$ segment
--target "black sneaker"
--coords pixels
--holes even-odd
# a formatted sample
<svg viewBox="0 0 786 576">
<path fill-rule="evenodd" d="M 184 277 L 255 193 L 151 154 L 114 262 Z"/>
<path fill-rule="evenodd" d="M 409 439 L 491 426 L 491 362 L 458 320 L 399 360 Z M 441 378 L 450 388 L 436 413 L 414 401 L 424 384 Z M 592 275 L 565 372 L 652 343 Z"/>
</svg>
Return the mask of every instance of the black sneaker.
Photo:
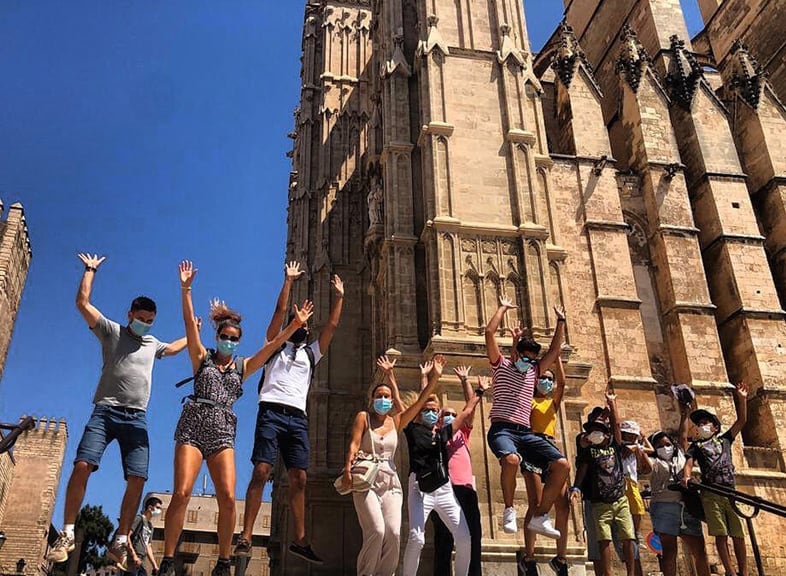
<svg viewBox="0 0 786 576">
<path fill-rule="evenodd" d="M 175 571 L 174 560 L 169 558 L 165 558 L 161 561 L 158 572 L 159 576 L 175 576 Z"/>
<path fill-rule="evenodd" d="M 310 545 L 301 546 L 292 541 L 288 549 L 290 553 L 301 558 L 306 561 L 311 563 L 320 565 L 323 564 L 323 560 L 315 554 Z"/>
<path fill-rule="evenodd" d="M 534 559 L 528 559 L 524 558 L 521 562 L 521 566 L 523 567 L 525 576 L 538 576 L 538 572 L 537 563 Z"/>
<path fill-rule="evenodd" d="M 250 542 L 242 536 L 238 536 L 235 547 L 233 551 L 233 556 L 244 557 L 251 557 L 251 549 L 252 547 Z"/>
<path fill-rule="evenodd" d="M 554 572 L 558 576 L 568 576 L 568 566 L 567 561 L 556 556 L 550 560 L 549 565 Z"/>
<path fill-rule="evenodd" d="M 228 559 L 219 559 L 216 564 L 211 573 L 211 576 L 231 576 L 231 565 Z"/>
</svg>

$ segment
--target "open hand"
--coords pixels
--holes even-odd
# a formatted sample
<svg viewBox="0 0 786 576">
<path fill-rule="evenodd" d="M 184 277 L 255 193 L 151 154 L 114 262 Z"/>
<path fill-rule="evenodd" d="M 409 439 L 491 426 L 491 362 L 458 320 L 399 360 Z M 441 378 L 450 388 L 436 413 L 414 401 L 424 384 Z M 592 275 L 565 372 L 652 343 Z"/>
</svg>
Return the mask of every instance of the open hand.
<svg viewBox="0 0 786 576">
<path fill-rule="evenodd" d="M 194 319 L 196 326 L 197 332 L 201 331 L 202 323 L 202 319 L 199 317 L 195 316 Z"/>
<path fill-rule="evenodd" d="M 100 257 L 96 254 L 92 255 L 88 253 L 79 253 L 78 257 L 86 267 L 96 268 L 97 269 L 106 258 L 106 256 L 102 256 Z"/>
<path fill-rule="evenodd" d="M 335 289 L 337 293 L 340 297 L 344 297 L 344 286 L 343 282 L 338 275 L 333 275 L 331 280 L 331 284 Z"/>
<path fill-rule="evenodd" d="M 297 279 L 305 273 L 305 270 L 301 270 L 299 262 L 295 261 L 290 262 L 285 264 L 285 278 L 293 280 Z"/>
<path fill-rule="evenodd" d="M 377 366 L 381 369 L 387 374 L 391 373 L 393 370 L 397 361 L 397 358 L 391 361 L 387 355 L 382 355 L 377 360 Z"/>
<path fill-rule="evenodd" d="M 443 370 L 447 363 L 447 361 L 442 354 L 436 354 L 433 359 L 434 369 L 438 376 L 442 376 Z"/>
<path fill-rule="evenodd" d="M 434 366 L 434 362 L 432 361 L 427 361 L 419 365 L 421 373 L 421 375 L 428 375 L 432 370 Z"/>
<path fill-rule="evenodd" d="M 468 379 L 471 368 L 470 366 L 462 366 L 455 367 L 453 371 L 457 375 L 459 379 L 464 380 Z"/>
<path fill-rule="evenodd" d="M 617 396 L 615 393 L 611 392 L 607 392 L 605 395 L 606 400 L 608 405 L 612 405 L 616 400 Z"/>
<path fill-rule="evenodd" d="M 748 388 L 744 381 L 739 381 L 735 386 L 734 394 L 739 398 L 747 399 L 748 395 Z"/>
<path fill-rule="evenodd" d="M 513 303 L 511 299 L 504 296 L 500 296 L 499 300 L 500 306 L 506 309 L 515 309 L 519 307 Z"/>
<path fill-rule="evenodd" d="M 578 502 L 580 500 L 581 496 L 581 491 L 579 490 L 571 490 L 570 493 L 570 501 L 574 503 Z"/>
<path fill-rule="evenodd" d="M 308 300 L 304 300 L 300 308 L 295 304 L 293 307 L 293 311 L 295 315 L 295 320 L 300 326 L 304 325 L 313 314 L 314 312 L 314 306 L 312 302 Z"/>
<path fill-rule="evenodd" d="M 179 275 L 181 287 L 186 288 L 190 288 L 195 277 L 198 271 L 194 266 L 193 262 L 184 259 L 179 265 Z"/>
<path fill-rule="evenodd" d="M 484 391 L 484 392 L 488 390 L 491 384 L 491 378 L 487 376 L 479 376 L 477 377 L 478 387 Z"/>
<path fill-rule="evenodd" d="M 554 311 L 558 320 L 565 320 L 565 312 L 563 307 L 561 306 L 554 306 Z"/>
</svg>

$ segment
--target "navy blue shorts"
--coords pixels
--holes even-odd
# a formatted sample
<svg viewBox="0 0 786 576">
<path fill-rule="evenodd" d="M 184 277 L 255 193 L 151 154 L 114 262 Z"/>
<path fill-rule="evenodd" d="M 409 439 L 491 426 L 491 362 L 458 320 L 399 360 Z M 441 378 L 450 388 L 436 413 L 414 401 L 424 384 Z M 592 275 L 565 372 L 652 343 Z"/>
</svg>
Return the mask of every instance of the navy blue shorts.
<svg viewBox="0 0 786 576">
<path fill-rule="evenodd" d="M 510 454 L 518 454 L 522 467 L 522 472 L 527 471 L 525 462 L 546 473 L 552 462 L 565 458 L 557 448 L 543 436 L 534 433 L 527 427 L 511 423 L 498 421 L 492 423 L 487 434 L 488 445 L 499 460 Z"/>
<path fill-rule="evenodd" d="M 300 410 L 276 404 L 261 402 L 259 406 L 255 430 L 255 440 L 251 460 L 253 464 L 267 463 L 274 467 L 280 450 L 282 459 L 286 468 L 307 470 L 310 456 L 310 446 L 307 416 Z"/>
<path fill-rule="evenodd" d="M 96 404 L 86 425 L 76 453 L 75 463 L 82 461 L 92 465 L 94 470 L 98 469 L 102 457 L 107 447 L 113 440 L 117 440 L 120 449 L 124 475 L 127 480 L 129 476 L 147 479 L 149 459 L 149 443 L 145 411 Z"/>
</svg>

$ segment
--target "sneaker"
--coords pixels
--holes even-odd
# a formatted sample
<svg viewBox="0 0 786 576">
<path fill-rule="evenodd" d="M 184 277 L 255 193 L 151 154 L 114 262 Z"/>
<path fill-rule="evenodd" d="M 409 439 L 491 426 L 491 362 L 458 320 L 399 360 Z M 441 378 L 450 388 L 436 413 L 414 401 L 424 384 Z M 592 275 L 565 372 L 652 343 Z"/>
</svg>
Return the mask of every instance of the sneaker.
<svg viewBox="0 0 786 576">
<path fill-rule="evenodd" d="M 211 576 L 231 576 L 231 565 L 229 560 L 225 560 L 219 559 L 211 572 Z"/>
<path fill-rule="evenodd" d="M 175 569 L 174 560 L 170 558 L 163 558 L 160 564 L 158 572 L 159 576 L 175 576 Z"/>
<path fill-rule="evenodd" d="M 503 513 L 503 531 L 509 534 L 513 534 L 517 532 L 517 518 L 516 511 L 514 507 L 506 507 Z"/>
<path fill-rule="evenodd" d="M 301 558 L 306 561 L 315 564 L 323 565 L 323 560 L 319 557 L 316 554 L 313 550 L 310 545 L 301 546 L 294 542 L 292 542 L 288 549 L 290 553 Z"/>
<path fill-rule="evenodd" d="M 557 576 L 568 576 L 568 565 L 566 560 L 560 559 L 557 555 L 550 560 L 549 565 Z"/>
<path fill-rule="evenodd" d="M 120 543 L 116 540 L 114 540 L 109 548 L 108 547 L 107 554 L 108 558 L 114 562 L 120 571 L 128 572 L 127 563 L 127 548 L 126 543 Z"/>
<path fill-rule="evenodd" d="M 233 556 L 246 557 L 251 557 L 251 543 L 247 539 L 242 536 L 238 536 L 235 547 L 233 551 Z"/>
<path fill-rule="evenodd" d="M 555 539 L 560 538 L 560 532 L 553 527 L 548 515 L 544 515 L 532 518 L 526 528 L 527 529 L 535 533 Z"/>
<path fill-rule="evenodd" d="M 521 563 L 521 567 L 523 567 L 524 572 L 524 576 L 538 576 L 538 572 L 537 563 L 534 559 L 528 559 L 524 558 Z"/>
<path fill-rule="evenodd" d="M 75 548 L 75 542 L 73 534 L 69 536 L 66 532 L 60 532 L 59 537 L 49 551 L 47 557 L 48 562 L 59 563 L 67 561 L 69 555 Z"/>
</svg>

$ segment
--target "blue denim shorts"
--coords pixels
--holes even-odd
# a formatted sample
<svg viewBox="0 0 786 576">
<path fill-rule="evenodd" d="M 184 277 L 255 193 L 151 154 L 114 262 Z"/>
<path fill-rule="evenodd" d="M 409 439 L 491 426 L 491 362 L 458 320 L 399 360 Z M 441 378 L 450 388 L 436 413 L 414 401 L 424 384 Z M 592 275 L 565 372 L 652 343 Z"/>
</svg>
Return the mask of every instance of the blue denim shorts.
<svg viewBox="0 0 786 576">
<path fill-rule="evenodd" d="M 275 467 L 279 451 L 286 468 L 308 470 L 310 454 L 310 445 L 307 416 L 300 410 L 280 405 L 260 402 L 256 423 L 254 446 L 251 459 L 252 463 L 267 463 Z"/>
<path fill-rule="evenodd" d="M 657 502 L 651 503 L 650 512 L 654 532 L 673 536 L 680 536 L 684 535 L 693 536 L 703 536 L 701 522 L 690 514 L 687 510 L 683 508 L 682 504 L 677 502 Z"/>
<path fill-rule="evenodd" d="M 495 456 L 500 459 L 510 454 L 517 454 L 522 464 L 522 472 L 528 471 L 526 463 L 539 469 L 545 473 L 553 462 L 564 458 L 557 448 L 543 436 L 535 434 L 527 427 L 511 423 L 498 421 L 492 423 L 487 434 L 488 444 Z"/>
<path fill-rule="evenodd" d="M 127 480 L 129 476 L 147 479 L 149 459 L 149 443 L 145 412 L 140 410 L 132 410 L 120 407 L 96 404 L 86 425 L 78 447 L 74 463 L 82 461 L 92 465 L 94 470 L 98 469 L 102 457 L 107 447 L 113 440 L 117 440 L 120 449 L 124 475 Z"/>
</svg>

